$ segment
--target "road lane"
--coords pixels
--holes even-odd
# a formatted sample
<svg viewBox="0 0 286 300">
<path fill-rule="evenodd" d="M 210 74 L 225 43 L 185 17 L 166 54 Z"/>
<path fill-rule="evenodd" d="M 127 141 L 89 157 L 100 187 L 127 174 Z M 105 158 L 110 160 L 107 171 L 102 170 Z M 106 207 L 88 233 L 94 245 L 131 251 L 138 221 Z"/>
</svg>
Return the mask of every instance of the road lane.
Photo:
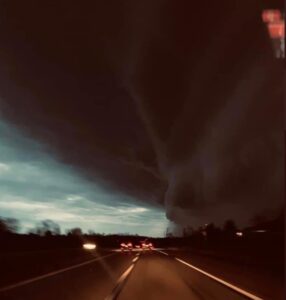
<svg viewBox="0 0 286 300">
<path fill-rule="evenodd" d="M 204 271 L 204 270 L 197 268 L 197 267 L 182 260 L 177 258 L 175 258 L 175 260 L 200 273 L 215 281 L 236 292 L 239 294 L 244 296 L 252 300 L 262 300 L 262 299 L 255 295 L 236 286 L 224 280 L 209 273 Z"/>
<path fill-rule="evenodd" d="M 38 280 L 26 285 L 22 286 L 0 293 L 0 299 L 7 300 L 63 300 L 102 300 L 110 294 L 122 272 L 132 264 L 132 261 L 135 257 L 135 253 L 116 253 L 113 255 L 76 268 L 72 268 L 65 272 L 58 273 L 52 276 Z"/>
<path fill-rule="evenodd" d="M 0 253 L 0 288 L 22 281 L 55 271 L 82 263 L 93 259 L 98 256 L 102 256 L 111 252 L 102 249 L 94 251 L 89 251 L 79 248 L 71 248 L 69 249 L 51 249 L 36 251 Z"/>
<path fill-rule="evenodd" d="M 0 292 L 4 292 L 33 283 L 40 280 L 46 279 L 48 278 L 59 274 L 65 272 L 93 263 L 96 261 L 102 260 L 112 255 L 115 255 L 115 253 L 110 253 L 103 256 L 99 256 L 87 261 L 74 265 L 64 268 L 54 271 L 48 273 L 32 278 L 25 280 L 6 286 L 0 288 Z"/>
<path fill-rule="evenodd" d="M 233 284 L 265 300 L 281 300 L 285 299 L 284 288 L 284 276 L 273 271 L 262 268 L 250 266 L 248 264 L 232 262 L 227 259 L 219 259 L 206 255 L 201 255 L 189 251 L 169 250 L 163 250 L 164 252 L 172 257 L 176 257 L 217 277 L 221 278 L 229 283 Z"/>
<path fill-rule="evenodd" d="M 118 297 L 123 288 L 125 283 L 127 282 L 128 278 L 130 275 L 135 266 L 135 264 L 134 259 L 129 267 L 120 277 L 114 288 L 110 294 L 104 299 L 107 300 L 116 300 Z"/>
<path fill-rule="evenodd" d="M 178 299 L 183 300 L 187 299 L 198 300 L 245 300 L 247 298 L 237 293 L 208 277 L 190 268 L 188 268 L 174 259 L 160 253 L 154 252 L 147 252 L 141 256 L 118 299 L 121 300 L 127 300 L 134 299 L 138 300 L 142 299 L 155 300 L 169 300 Z"/>
<path fill-rule="evenodd" d="M 161 300 L 184 299 L 199 300 L 241 300 L 250 299 L 234 291 L 225 284 L 213 278 L 211 273 L 206 273 L 203 268 L 198 268 L 184 260 L 178 259 L 167 251 L 138 251 L 136 252 L 122 252 L 104 253 L 103 257 L 97 261 L 89 262 L 71 266 L 62 271 L 57 271 L 52 274 L 38 280 L 32 281 L 27 285 L 16 287 L 6 292 L 0 293 L 0 300 L 44 300 L 48 299 L 57 300 L 102 300 L 106 299 L 131 300 L 136 299 Z M 277 300 L 274 296 L 272 300 Z"/>
</svg>

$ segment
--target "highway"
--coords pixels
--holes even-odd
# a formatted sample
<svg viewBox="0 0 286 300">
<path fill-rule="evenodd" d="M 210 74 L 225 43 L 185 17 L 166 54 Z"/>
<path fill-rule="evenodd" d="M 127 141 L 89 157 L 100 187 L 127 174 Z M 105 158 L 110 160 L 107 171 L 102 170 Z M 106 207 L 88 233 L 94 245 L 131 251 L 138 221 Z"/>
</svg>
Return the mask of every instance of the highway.
<svg viewBox="0 0 286 300">
<path fill-rule="evenodd" d="M 158 300 L 179 299 L 206 300 L 211 299 L 218 300 L 267 299 L 262 298 L 204 270 L 193 265 L 189 260 L 181 259 L 164 251 L 136 251 L 130 252 L 110 251 L 99 254 L 95 253 L 93 258 L 64 268 L 60 268 L 51 272 L 5 285 L 0 287 L 0 299 L 7 300 L 43 300 L 48 299 L 56 300 L 60 299 L 69 300 L 110 300 L 114 299 L 125 300 L 134 299 L 138 300 L 143 299 Z"/>
</svg>

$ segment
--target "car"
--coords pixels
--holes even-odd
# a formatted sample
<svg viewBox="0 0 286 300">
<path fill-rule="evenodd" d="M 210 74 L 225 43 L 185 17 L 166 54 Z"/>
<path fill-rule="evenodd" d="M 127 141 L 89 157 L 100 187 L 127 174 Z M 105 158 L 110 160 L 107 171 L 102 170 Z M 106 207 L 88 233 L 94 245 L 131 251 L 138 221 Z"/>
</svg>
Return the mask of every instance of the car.
<svg viewBox="0 0 286 300">
<path fill-rule="evenodd" d="M 88 242 L 86 244 L 85 242 L 82 246 L 83 249 L 86 250 L 92 250 L 96 249 L 96 244 Z"/>
<path fill-rule="evenodd" d="M 141 246 L 142 250 L 153 250 L 154 248 L 152 243 L 147 241 L 143 241 L 145 242 L 141 242 Z"/>
<path fill-rule="evenodd" d="M 121 251 L 132 251 L 133 247 L 132 243 L 130 242 L 126 243 L 122 243 L 120 244 L 121 248 Z"/>
</svg>

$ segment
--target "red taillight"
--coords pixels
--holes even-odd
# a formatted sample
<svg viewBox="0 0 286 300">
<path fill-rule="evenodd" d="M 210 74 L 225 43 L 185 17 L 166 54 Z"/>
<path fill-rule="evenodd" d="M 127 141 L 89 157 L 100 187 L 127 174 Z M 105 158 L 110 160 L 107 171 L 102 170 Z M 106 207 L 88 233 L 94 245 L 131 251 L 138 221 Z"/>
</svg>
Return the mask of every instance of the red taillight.
<svg viewBox="0 0 286 300">
<path fill-rule="evenodd" d="M 285 34 L 285 25 L 283 21 L 279 21 L 281 22 L 271 23 L 269 23 L 268 26 L 268 30 L 271 37 L 272 38 L 284 38 Z"/>
<path fill-rule="evenodd" d="M 262 14 L 262 18 L 265 23 L 268 23 L 280 21 L 282 16 L 281 17 L 281 13 L 280 10 L 274 9 L 276 10 L 264 10 Z"/>
</svg>

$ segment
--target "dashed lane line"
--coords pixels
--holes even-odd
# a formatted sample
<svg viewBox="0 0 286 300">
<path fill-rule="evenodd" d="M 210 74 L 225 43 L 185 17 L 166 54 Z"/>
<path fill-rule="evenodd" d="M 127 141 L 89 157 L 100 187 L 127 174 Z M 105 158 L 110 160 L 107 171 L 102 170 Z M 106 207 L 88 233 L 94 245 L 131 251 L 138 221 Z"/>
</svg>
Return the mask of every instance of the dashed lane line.
<svg viewBox="0 0 286 300">
<path fill-rule="evenodd" d="M 116 300 L 123 288 L 128 278 L 135 266 L 135 263 L 138 261 L 139 257 L 140 256 L 136 256 L 132 261 L 132 263 L 128 268 L 120 277 L 110 295 L 109 295 L 104 299 L 107 300 Z"/>
<path fill-rule="evenodd" d="M 169 256 L 169 254 L 165 252 L 160 250 L 156 250 L 156 251 L 161 253 L 167 256 Z"/>
</svg>

